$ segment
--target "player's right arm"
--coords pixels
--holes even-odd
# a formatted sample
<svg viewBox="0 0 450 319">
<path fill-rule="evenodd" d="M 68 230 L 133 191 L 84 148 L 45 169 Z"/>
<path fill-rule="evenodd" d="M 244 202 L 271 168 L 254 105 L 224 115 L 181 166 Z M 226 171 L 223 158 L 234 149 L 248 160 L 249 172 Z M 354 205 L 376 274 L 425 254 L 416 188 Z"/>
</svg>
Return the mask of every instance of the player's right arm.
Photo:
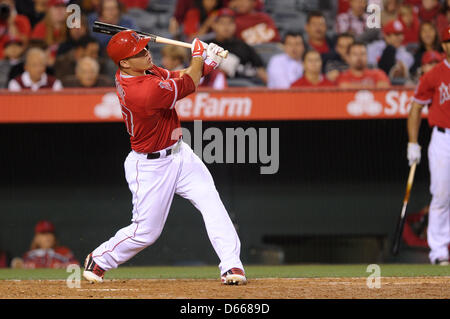
<svg viewBox="0 0 450 319">
<path fill-rule="evenodd" d="M 412 102 L 407 122 L 407 126 L 409 141 L 409 143 L 413 143 L 417 144 L 418 142 L 418 137 L 421 121 L 421 114 L 423 106 L 415 101 Z"/>
<path fill-rule="evenodd" d="M 421 121 L 421 116 L 422 108 L 426 105 L 431 104 L 434 91 L 433 85 L 431 79 L 428 73 L 421 77 L 415 93 L 407 121 L 408 140 L 407 151 L 407 158 L 410 166 L 414 163 L 420 163 L 421 155 L 421 147 L 418 143 L 418 138 Z"/>
</svg>

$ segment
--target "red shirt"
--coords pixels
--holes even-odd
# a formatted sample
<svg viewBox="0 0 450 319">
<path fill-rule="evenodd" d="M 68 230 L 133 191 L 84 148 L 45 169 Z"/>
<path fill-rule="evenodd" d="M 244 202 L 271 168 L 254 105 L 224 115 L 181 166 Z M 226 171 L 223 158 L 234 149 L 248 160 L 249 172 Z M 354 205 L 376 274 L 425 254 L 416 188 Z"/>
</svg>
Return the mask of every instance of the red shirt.
<svg viewBox="0 0 450 319">
<path fill-rule="evenodd" d="M 280 42 L 280 36 L 277 28 L 274 22 L 270 16 L 265 13 L 261 12 L 254 12 L 247 14 L 237 15 L 235 19 L 236 25 L 236 36 L 248 44 L 251 45 L 259 44 L 269 42 Z"/>
<path fill-rule="evenodd" d="M 190 36 L 191 36 L 198 32 L 202 24 L 200 20 L 201 18 L 199 9 L 195 8 L 191 8 L 186 14 L 186 15 L 183 22 L 183 31 L 185 35 Z M 217 11 L 215 10 L 211 12 L 210 12 L 207 19 L 210 17 L 213 17 L 217 15 Z"/>
<path fill-rule="evenodd" d="M 18 14 L 17 14 L 15 18 L 14 23 L 19 33 L 19 37 L 24 41 L 27 41 L 30 35 L 31 31 L 31 26 L 29 20 L 26 16 Z M 0 59 L 4 59 L 4 55 L 3 51 L 5 42 L 7 41 L 10 35 L 7 31 L 7 24 L 4 22 L 0 22 Z"/>
<path fill-rule="evenodd" d="M 438 126 L 444 128 L 450 128 L 450 64 L 446 59 L 440 63 L 421 77 L 414 96 L 414 101 L 422 105 L 432 104 L 429 108 L 428 121 L 430 126 Z"/>
<path fill-rule="evenodd" d="M 47 31 L 46 26 L 44 21 L 42 21 L 35 25 L 35 26 L 32 31 L 31 36 L 31 38 L 36 39 L 45 39 Z M 59 37 L 60 39 L 61 34 L 60 30 L 56 29 L 54 29 L 53 34 L 54 39 L 58 42 Z"/>
<path fill-rule="evenodd" d="M 291 84 L 291 88 L 298 87 L 324 87 L 335 86 L 335 84 L 327 79 L 327 78 L 321 75 L 320 78 L 320 82 L 316 84 L 311 83 L 308 79 L 304 76 L 299 79 Z"/>
<path fill-rule="evenodd" d="M 389 79 L 386 74 L 382 70 L 376 69 L 364 69 L 362 76 L 356 76 L 350 69 L 340 74 L 337 80 L 337 84 L 339 85 L 342 83 L 356 83 L 367 86 L 371 86 L 375 87 L 378 82 L 386 82 L 390 83 Z"/>
<path fill-rule="evenodd" d="M 318 45 L 311 43 L 313 42 L 308 42 L 309 45 L 315 50 L 321 54 L 324 54 L 329 52 L 330 50 L 326 40 L 325 39 L 321 45 Z"/>
<path fill-rule="evenodd" d="M 167 148 L 176 142 L 181 137 L 180 122 L 175 107 L 176 101 L 195 91 L 195 86 L 193 80 L 189 75 L 185 74 L 179 78 L 179 72 L 169 72 L 168 70 L 155 66 L 147 71 L 148 75 L 138 76 L 131 76 L 123 74 L 118 70 L 115 77 L 117 93 L 121 106 L 123 117 L 130 137 L 131 147 L 134 151 L 141 153 L 152 153 Z"/>
</svg>

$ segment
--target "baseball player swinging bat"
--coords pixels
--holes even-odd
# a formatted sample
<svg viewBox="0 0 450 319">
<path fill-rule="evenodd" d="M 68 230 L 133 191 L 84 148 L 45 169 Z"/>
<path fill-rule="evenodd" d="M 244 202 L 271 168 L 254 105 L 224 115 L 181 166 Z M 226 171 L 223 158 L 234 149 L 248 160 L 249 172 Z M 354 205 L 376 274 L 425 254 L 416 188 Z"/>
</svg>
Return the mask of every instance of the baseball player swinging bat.
<svg viewBox="0 0 450 319">
<path fill-rule="evenodd" d="M 410 195 L 410 193 L 413 183 L 416 167 L 417 163 L 416 162 L 411 165 L 410 169 L 407 183 L 406 190 L 403 202 L 403 205 L 399 221 L 398 222 L 394 236 L 394 240 L 392 248 L 392 253 L 393 255 L 397 255 L 399 251 L 399 248 L 402 234 L 404 226 L 406 219 L 406 210 Z"/>
<path fill-rule="evenodd" d="M 138 34 L 150 37 L 151 42 L 167 44 L 172 45 L 179 46 L 191 49 L 192 45 L 191 43 L 184 42 L 166 38 L 155 35 L 148 33 L 127 28 L 111 24 L 95 21 L 93 28 L 93 32 L 102 33 L 107 34 L 112 36 L 124 30 L 130 30 L 134 31 Z M 228 54 L 228 50 L 226 50 L 217 54 L 223 58 L 227 58 Z"/>
</svg>

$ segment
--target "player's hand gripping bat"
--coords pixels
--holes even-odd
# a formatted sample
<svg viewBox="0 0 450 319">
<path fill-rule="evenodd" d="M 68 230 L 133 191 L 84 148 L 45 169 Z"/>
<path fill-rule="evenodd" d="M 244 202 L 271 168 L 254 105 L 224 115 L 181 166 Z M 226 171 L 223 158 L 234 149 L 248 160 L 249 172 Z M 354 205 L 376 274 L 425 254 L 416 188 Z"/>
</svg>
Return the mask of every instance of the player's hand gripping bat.
<svg viewBox="0 0 450 319">
<path fill-rule="evenodd" d="M 179 46 L 191 49 L 191 43 L 184 42 L 166 38 L 155 35 L 148 33 L 127 28 L 111 24 L 95 21 L 92 32 L 101 33 L 107 34 L 112 36 L 121 31 L 126 30 L 130 30 L 134 31 L 138 34 L 150 37 L 150 42 L 161 43 L 172 45 Z M 226 50 L 219 53 L 222 58 L 226 58 L 228 55 L 228 51 Z"/>
<path fill-rule="evenodd" d="M 410 169 L 407 183 L 406 190 L 403 202 L 403 205 L 400 217 L 397 224 L 396 230 L 394 236 L 394 240 L 392 248 L 392 253 L 393 255 L 397 255 L 399 251 L 399 248 L 403 230 L 406 219 L 406 210 L 410 195 L 410 192 L 412 187 L 417 163 L 416 162 L 411 165 Z"/>
</svg>

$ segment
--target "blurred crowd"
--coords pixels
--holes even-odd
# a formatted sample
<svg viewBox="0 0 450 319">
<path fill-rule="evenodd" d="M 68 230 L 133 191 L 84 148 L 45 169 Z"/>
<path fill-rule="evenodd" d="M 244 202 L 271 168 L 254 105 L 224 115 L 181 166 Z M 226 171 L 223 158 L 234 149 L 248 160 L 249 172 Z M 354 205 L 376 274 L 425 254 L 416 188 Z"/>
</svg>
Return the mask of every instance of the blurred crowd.
<svg viewBox="0 0 450 319">
<path fill-rule="evenodd" d="M 105 49 L 110 36 L 92 32 L 92 24 L 97 20 L 189 42 L 196 36 L 207 42 L 214 42 L 230 52 L 229 57 L 222 62 L 219 69 L 203 79 L 201 86 L 219 89 L 243 86 L 265 86 L 275 89 L 295 87 L 336 86 L 345 88 L 370 87 L 386 87 L 392 85 L 415 85 L 422 74 L 444 59 L 440 42 L 441 33 L 450 23 L 450 0 L 212 0 L 0 0 L 0 87 L 15 91 L 45 88 L 60 90 L 67 87 L 113 87 L 116 67 L 106 54 Z M 189 52 L 184 48 L 149 44 L 154 63 L 170 70 L 182 69 L 188 65 Z M 74 20 L 72 15 L 77 13 L 72 4 L 81 9 L 80 19 Z M 381 11 L 366 11 L 370 4 L 376 4 Z M 66 21 L 78 21 L 80 25 L 75 27 Z"/>
<path fill-rule="evenodd" d="M 79 265 L 72 251 L 68 247 L 60 245 L 56 232 L 54 224 L 47 220 L 41 220 L 34 226 L 34 233 L 29 248 L 22 256 L 11 258 L 11 254 L 8 252 L 0 249 L 0 268 L 10 268 L 29 269 L 46 268 L 63 269 L 70 265 Z"/>
</svg>

